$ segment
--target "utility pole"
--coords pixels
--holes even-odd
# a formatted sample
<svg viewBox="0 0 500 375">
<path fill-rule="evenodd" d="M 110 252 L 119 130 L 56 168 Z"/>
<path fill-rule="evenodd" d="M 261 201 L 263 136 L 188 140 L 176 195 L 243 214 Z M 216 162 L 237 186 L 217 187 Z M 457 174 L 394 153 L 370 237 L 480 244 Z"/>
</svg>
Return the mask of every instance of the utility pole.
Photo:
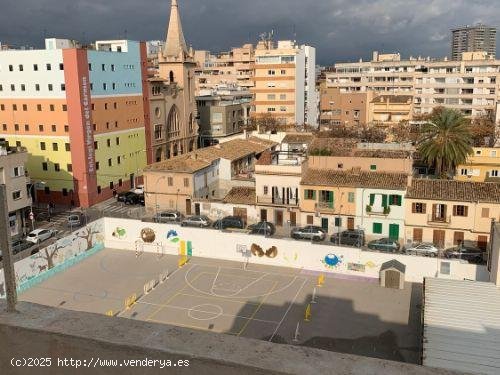
<svg viewBox="0 0 500 375">
<path fill-rule="evenodd" d="M 17 296 L 15 280 L 15 273 L 10 240 L 11 236 L 9 227 L 6 185 L 1 183 L 0 188 L 0 248 L 2 249 L 3 265 L 6 289 L 7 312 L 14 312 L 17 301 Z"/>
</svg>

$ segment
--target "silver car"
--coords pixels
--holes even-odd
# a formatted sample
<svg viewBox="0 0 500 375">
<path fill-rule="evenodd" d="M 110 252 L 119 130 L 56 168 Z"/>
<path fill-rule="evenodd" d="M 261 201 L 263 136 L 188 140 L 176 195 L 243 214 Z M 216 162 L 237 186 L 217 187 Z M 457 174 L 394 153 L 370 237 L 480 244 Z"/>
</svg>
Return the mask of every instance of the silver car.
<svg viewBox="0 0 500 375">
<path fill-rule="evenodd" d="M 155 222 L 159 223 L 163 223 L 180 222 L 182 218 L 182 214 L 180 212 L 176 211 L 169 211 L 167 212 L 162 212 L 158 213 L 156 217 L 154 219 Z"/>
<path fill-rule="evenodd" d="M 196 216 L 191 216 L 186 218 L 181 222 L 181 226 L 187 226 L 204 227 L 208 227 L 211 225 L 211 221 L 207 216 L 199 215 L 194 215 Z"/>
<path fill-rule="evenodd" d="M 421 255 L 426 256 L 435 257 L 439 255 L 439 250 L 434 244 L 430 243 L 417 243 L 419 244 L 414 244 L 409 247 L 405 249 L 405 253 L 411 255 Z"/>
</svg>

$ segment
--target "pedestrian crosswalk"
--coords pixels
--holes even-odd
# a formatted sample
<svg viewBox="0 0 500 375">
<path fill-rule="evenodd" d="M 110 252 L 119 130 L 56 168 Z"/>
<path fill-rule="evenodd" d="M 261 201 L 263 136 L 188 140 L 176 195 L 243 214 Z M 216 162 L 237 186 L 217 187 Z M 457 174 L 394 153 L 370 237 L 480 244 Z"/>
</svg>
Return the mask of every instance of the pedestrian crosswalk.
<svg viewBox="0 0 500 375">
<path fill-rule="evenodd" d="M 121 202 L 117 202 L 113 198 L 104 202 L 102 202 L 94 206 L 93 208 L 101 212 L 102 216 L 113 216 L 135 218 L 141 218 L 145 213 L 145 209 L 143 206 L 135 205 L 126 205 Z"/>
</svg>

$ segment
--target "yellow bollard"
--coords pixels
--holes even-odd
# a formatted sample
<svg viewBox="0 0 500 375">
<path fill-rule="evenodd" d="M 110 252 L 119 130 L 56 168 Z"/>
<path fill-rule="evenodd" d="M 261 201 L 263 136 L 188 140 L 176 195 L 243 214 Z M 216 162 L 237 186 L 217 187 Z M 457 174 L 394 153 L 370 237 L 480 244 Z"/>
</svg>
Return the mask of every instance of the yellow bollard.
<svg viewBox="0 0 500 375">
<path fill-rule="evenodd" d="M 321 287 L 324 283 L 325 281 L 325 277 L 322 273 L 318 278 L 317 285 L 317 287 Z"/>
<path fill-rule="evenodd" d="M 113 317 L 114 315 L 113 310 L 109 310 L 106 312 L 106 316 Z"/>
<path fill-rule="evenodd" d="M 136 294 L 132 294 L 132 295 L 126 298 L 124 303 L 126 311 L 127 310 L 129 309 L 135 304 L 136 300 Z"/>
<path fill-rule="evenodd" d="M 188 259 L 186 255 L 182 255 L 179 259 L 178 263 L 178 267 L 181 268 L 187 263 Z"/>
<path fill-rule="evenodd" d="M 311 313 L 311 304 L 308 304 L 306 309 L 305 311 L 305 315 L 304 320 L 308 322 L 309 322 L 312 314 Z"/>
</svg>

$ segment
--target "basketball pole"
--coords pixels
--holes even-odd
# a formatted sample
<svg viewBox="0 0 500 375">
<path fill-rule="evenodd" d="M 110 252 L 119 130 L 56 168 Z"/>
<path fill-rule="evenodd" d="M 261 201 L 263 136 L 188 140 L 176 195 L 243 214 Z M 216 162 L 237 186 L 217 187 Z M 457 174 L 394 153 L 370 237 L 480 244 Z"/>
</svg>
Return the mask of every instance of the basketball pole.
<svg viewBox="0 0 500 375">
<path fill-rule="evenodd" d="M 313 304 L 317 303 L 316 302 L 316 287 L 314 287 L 313 290 L 311 302 Z"/>
<path fill-rule="evenodd" d="M 297 324 L 293 340 L 293 342 L 297 342 L 299 341 L 298 338 L 300 334 L 299 332 L 300 322 L 297 322 Z"/>
</svg>

